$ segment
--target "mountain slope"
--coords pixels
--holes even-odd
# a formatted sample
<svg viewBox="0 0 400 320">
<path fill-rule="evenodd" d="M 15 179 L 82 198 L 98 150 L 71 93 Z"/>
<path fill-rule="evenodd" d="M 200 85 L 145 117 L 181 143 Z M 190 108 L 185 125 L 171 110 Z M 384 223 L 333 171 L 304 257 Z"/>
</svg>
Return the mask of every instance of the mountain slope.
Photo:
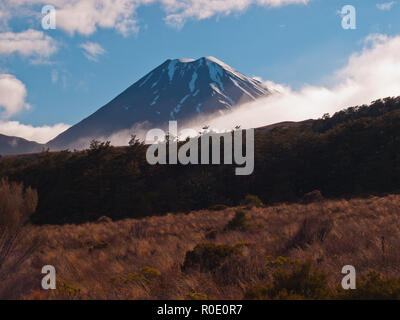
<svg viewBox="0 0 400 320">
<path fill-rule="evenodd" d="M 44 145 L 31 141 L 26 140 L 22 138 L 12 136 L 8 136 L 0 134 L 0 155 L 8 155 L 21 154 L 39 152 L 43 149 Z"/>
<path fill-rule="evenodd" d="M 188 120 L 200 115 L 210 114 L 219 111 L 223 112 L 229 110 L 237 105 L 248 102 L 269 94 L 269 90 L 260 82 L 245 76 L 224 63 L 212 57 L 206 57 L 196 60 L 188 59 L 168 60 L 134 84 L 113 100 L 90 116 L 66 131 L 48 143 L 49 147 L 53 149 L 71 147 L 79 147 L 94 138 L 107 137 L 121 130 L 131 129 L 136 123 L 147 123 L 152 128 L 165 125 L 171 120 Z"/>
</svg>

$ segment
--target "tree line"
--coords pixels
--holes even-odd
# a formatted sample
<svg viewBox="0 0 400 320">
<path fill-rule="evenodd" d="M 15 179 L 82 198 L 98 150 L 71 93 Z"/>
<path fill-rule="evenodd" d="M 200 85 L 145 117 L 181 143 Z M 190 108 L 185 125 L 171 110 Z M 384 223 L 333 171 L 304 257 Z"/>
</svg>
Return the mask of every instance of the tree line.
<svg viewBox="0 0 400 320">
<path fill-rule="evenodd" d="M 57 152 L 46 151 L 33 155 L 6 157 L 0 158 L 0 178 L 6 177 L 11 181 L 22 182 L 38 191 L 39 200 L 36 212 L 31 219 L 36 224 L 49 224 L 80 223 L 96 220 L 105 215 L 115 220 L 165 214 L 169 212 L 187 212 L 191 210 L 204 209 L 217 204 L 236 205 L 248 194 L 256 195 L 266 204 L 298 201 L 304 194 L 319 189 L 325 197 L 349 197 L 396 192 L 400 189 L 400 97 L 375 101 L 369 106 L 353 107 L 309 123 L 296 126 L 279 126 L 267 131 L 255 131 L 255 168 L 252 176 L 235 176 L 235 165 L 149 165 L 146 160 L 147 147 L 133 138 L 129 147 L 113 147 L 107 142 L 93 142 L 88 150 L 72 152 L 68 150 Z"/>
</svg>

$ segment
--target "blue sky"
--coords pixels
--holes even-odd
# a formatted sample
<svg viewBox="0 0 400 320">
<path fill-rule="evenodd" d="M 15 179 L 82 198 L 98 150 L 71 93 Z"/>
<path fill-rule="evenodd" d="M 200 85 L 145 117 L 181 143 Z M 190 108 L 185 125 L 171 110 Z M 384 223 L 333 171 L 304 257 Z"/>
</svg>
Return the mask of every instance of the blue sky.
<svg viewBox="0 0 400 320">
<path fill-rule="evenodd" d="M 91 114 L 161 63 L 170 58 L 198 58 L 204 56 L 214 56 L 230 65 L 242 73 L 289 86 L 294 90 L 302 88 L 305 84 L 322 85 L 329 83 L 330 75 L 347 64 L 350 55 L 363 49 L 363 39 L 372 34 L 383 34 L 394 37 L 400 34 L 400 3 L 375 0 L 311 0 L 306 3 L 293 4 L 271 7 L 254 4 L 232 13 L 220 11 L 204 19 L 188 15 L 182 25 L 166 23 L 165 18 L 169 12 L 158 2 L 148 5 L 138 6 L 132 15 L 135 21 L 135 30 L 122 34 L 116 23 L 110 27 L 95 26 L 95 30 L 82 34 L 67 23 L 54 30 L 42 30 L 41 25 L 41 0 L 26 1 L 27 14 L 16 14 L 9 1 L 0 0 L 0 9 L 9 14 L 3 15 L 0 32 L 17 34 L 30 29 L 42 32 L 44 37 L 48 36 L 57 48 L 51 53 L 22 53 L 17 49 L 9 51 L 0 49 L 0 74 L 11 75 L 23 83 L 26 89 L 25 103 L 30 106 L 12 114 L 2 121 L 17 121 L 22 124 L 36 126 L 51 126 L 61 123 L 72 125 Z M 341 25 L 341 18 L 338 12 L 346 4 L 352 4 L 357 10 L 357 30 L 344 30 Z M 104 50 L 97 55 L 86 55 L 82 44 L 94 43 Z M 377 4 L 386 4 L 385 10 L 378 9 Z M 55 4 L 67 2 L 55 0 Z"/>
</svg>

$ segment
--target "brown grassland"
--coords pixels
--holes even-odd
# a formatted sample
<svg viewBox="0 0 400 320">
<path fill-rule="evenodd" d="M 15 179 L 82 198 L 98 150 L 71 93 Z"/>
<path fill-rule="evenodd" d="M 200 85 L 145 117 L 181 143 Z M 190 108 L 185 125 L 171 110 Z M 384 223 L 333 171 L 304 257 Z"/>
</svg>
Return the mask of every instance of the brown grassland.
<svg viewBox="0 0 400 320">
<path fill-rule="evenodd" d="M 20 217 L 32 214 L 38 198 L 32 189 L 23 190 L 21 186 L 3 181 L 0 190 L 1 212 L 0 273 L 3 277 L 0 288 L 0 298 L 7 299 L 232 299 L 255 298 L 315 298 L 340 297 L 339 286 L 343 277 L 341 270 L 344 265 L 352 265 L 356 267 L 358 279 L 373 269 L 383 275 L 369 274 L 379 282 L 359 284 L 373 288 L 362 297 L 379 298 L 398 298 L 400 293 L 398 277 L 400 266 L 400 195 L 347 200 L 325 200 L 308 204 L 282 204 L 268 207 L 248 206 L 229 208 L 222 206 L 207 210 L 133 220 L 110 221 L 106 217 L 97 222 L 78 225 L 58 225 L 31 226 L 24 222 L 17 229 L 9 227 L 19 225 L 6 217 L 18 215 Z M 41 268 L 45 265 L 55 265 L 57 272 L 57 289 L 45 291 L 39 288 L 42 279 Z M 5 224 L 13 232 L 5 234 Z M 19 240 L 10 245 L 9 239 Z M 283 291 L 276 286 L 286 286 Z M 11 248 L 5 253 L 6 244 Z"/>
</svg>

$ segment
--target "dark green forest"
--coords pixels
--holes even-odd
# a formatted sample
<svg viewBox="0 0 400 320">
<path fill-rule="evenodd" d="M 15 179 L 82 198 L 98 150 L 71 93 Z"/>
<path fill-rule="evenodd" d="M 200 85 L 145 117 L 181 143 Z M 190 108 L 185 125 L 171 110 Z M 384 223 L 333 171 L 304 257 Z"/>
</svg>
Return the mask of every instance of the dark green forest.
<svg viewBox="0 0 400 320">
<path fill-rule="evenodd" d="M 257 195 L 265 204 L 299 201 L 305 193 L 319 189 L 326 198 L 363 196 L 398 192 L 400 188 L 400 97 L 378 100 L 367 106 L 353 107 L 339 112 L 332 116 L 325 115 L 320 119 L 295 126 L 277 126 L 270 130 L 256 130 L 255 155 L 255 168 L 252 176 L 235 176 L 235 166 L 223 165 L 163 165 L 149 166 L 145 157 L 147 147 L 135 141 L 128 147 L 120 148 L 113 147 L 106 143 L 93 142 L 90 149 L 83 151 L 44 152 L 32 155 L 4 157 L 0 158 L 0 176 L 37 189 L 39 196 L 38 209 L 31 219 L 38 224 L 52 224 L 79 223 L 96 220 L 103 215 L 113 219 L 134 218 L 207 208 L 215 204 L 238 205 L 247 194 Z"/>
</svg>

